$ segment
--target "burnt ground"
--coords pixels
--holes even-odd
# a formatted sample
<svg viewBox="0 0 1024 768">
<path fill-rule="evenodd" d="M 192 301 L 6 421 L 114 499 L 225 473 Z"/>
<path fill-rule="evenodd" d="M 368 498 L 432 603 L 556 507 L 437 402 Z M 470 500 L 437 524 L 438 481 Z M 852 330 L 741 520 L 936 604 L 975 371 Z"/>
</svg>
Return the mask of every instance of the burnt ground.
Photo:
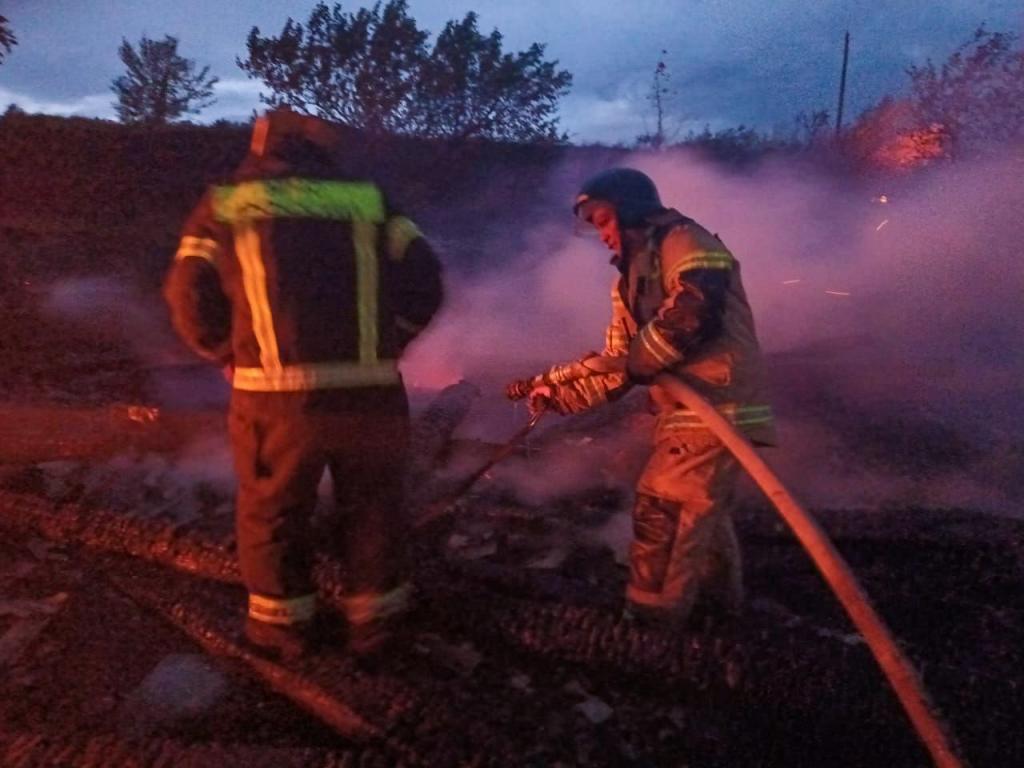
<svg viewBox="0 0 1024 768">
<path fill-rule="evenodd" d="M 30 309 L 7 304 L 3 324 L 25 352 L 19 366 L 4 365 L 8 437 L 28 434 L 39 413 L 54 420 L 29 443 L 51 449 L 3 467 L 0 485 L 0 765 L 371 765 L 916 766 L 930 763 L 867 650 L 791 534 L 757 501 L 743 508 L 737 522 L 747 561 L 748 611 L 739 625 L 706 619 L 679 636 L 629 626 L 617 617 L 625 569 L 597 533 L 620 513 L 627 499 L 606 488 L 533 506 L 516 503 L 485 485 L 461 507 L 457 519 L 422 536 L 417 545 L 419 600 L 410 635 L 385 666 L 367 667 L 332 649 L 282 678 L 234 653 L 231 640 L 243 597 L 238 586 L 169 567 L 176 541 L 197 530 L 229 561 L 230 500 L 214 487 L 190 496 L 190 517 L 176 519 L 168 467 L 151 462 L 152 451 L 170 450 L 157 427 L 130 417 L 128 405 L 147 405 L 146 375 L 121 349 L 63 328 L 56 333 Z M 976 766 L 1024 765 L 1022 674 L 1024 523 L 971 510 L 904 507 L 898 509 L 814 510 L 918 669 L 967 761 Z M 127 557 L 122 543 L 150 535 L 160 541 L 140 557 Z M 301 680 L 315 685 L 330 707 L 302 697 Z M 85 425 L 74 439 L 54 437 L 65 421 Z M 322 714 L 344 705 L 347 719 L 326 725 Z M 103 459 L 116 449 L 135 457 L 112 467 Z M 39 525 L 48 516 L 76 524 Z M 104 532 L 81 521 L 103 521 Z"/>
<path fill-rule="evenodd" d="M 423 568 L 413 634 L 384 669 L 360 670 L 341 650 L 327 652 L 302 672 L 367 719 L 388 725 L 387 738 L 365 740 L 337 734 L 226 654 L 208 656 L 223 688 L 196 712 L 139 694 L 162 661 L 205 654 L 194 628 L 231 637 L 243 598 L 239 587 L 211 582 L 136 559 L 117 557 L 8 529 L 3 542 L 3 637 L 38 618 L 36 633 L 7 664 L 0 705 L 6 764 L 43 764 L 64 752 L 66 765 L 89 765 L 89 748 L 98 744 L 130 756 L 117 764 L 204 764 L 214 750 L 224 765 L 249 765 L 256 747 L 273 756 L 272 765 L 390 764 L 671 765 L 927 765 L 927 760 L 871 658 L 789 534 L 778 529 L 764 509 L 748 509 L 739 527 L 746 550 L 751 607 L 739 627 L 707 622 L 675 639 L 621 627 L 614 604 L 624 575 L 609 551 L 581 541 L 556 567 L 536 567 L 550 552 L 524 543 L 523 536 L 564 541 L 565 526 L 519 516 L 496 520 L 493 506 L 480 514 L 468 508 L 437 561 Z M 855 513 L 819 513 L 902 643 L 974 765 L 1020 765 L 1024 750 L 1019 734 L 1022 607 L 1020 592 L 1020 527 L 993 520 L 983 531 L 972 513 L 906 510 L 879 514 L 865 527 Z M 206 617 L 168 621 L 167 604 L 190 607 Z M 203 700 L 203 681 L 185 668 L 180 680 Z M 600 514 L 603 501 L 581 503 L 589 520 Z M 39 761 L 17 763 L 23 752 Z"/>
</svg>

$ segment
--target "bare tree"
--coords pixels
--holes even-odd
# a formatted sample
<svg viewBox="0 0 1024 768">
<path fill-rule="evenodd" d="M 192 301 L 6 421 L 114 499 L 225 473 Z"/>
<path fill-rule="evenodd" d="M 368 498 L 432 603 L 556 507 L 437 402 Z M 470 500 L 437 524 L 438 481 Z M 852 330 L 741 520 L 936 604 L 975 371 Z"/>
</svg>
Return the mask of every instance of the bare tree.
<svg viewBox="0 0 1024 768">
<path fill-rule="evenodd" d="M 122 122 L 155 125 L 164 124 L 188 114 L 195 114 L 214 103 L 213 88 L 219 78 L 208 76 L 209 66 L 197 72 L 195 62 L 177 54 L 178 38 L 166 35 L 163 40 L 152 40 L 144 36 L 140 41 L 137 50 L 124 38 L 119 49 L 119 55 L 128 72 L 113 81 L 111 88 L 118 98 L 114 105 Z"/>
<path fill-rule="evenodd" d="M 654 70 L 651 89 L 647 97 L 654 110 L 656 125 L 654 133 L 647 133 L 637 137 L 637 143 L 641 146 L 647 146 L 657 151 L 663 148 L 668 140 L 665 129 L 665 122 L 667 111 L 666 101 L 668 96 L 673 93 L 669 84 L 671 77 L 665 59 L 667 51 L 663 49 Z"/>
<path fill-rule="evenodd" d="M 795 128 L 793 138 L 796 143 L 808 147 L 815 146 L 823 143 L 830 137 L 830 115 L 828 110 L 822 109 L 809 112 L 803 111 L 799 112 L 794 119 Z"/>
<path fill-rule="evenodd" d="M 2 63 L 6 55 L 12 51 L 13 46 L 17 45 L 17 40 L 10 27 L 8 19 L 0 14 L 0 63 Z"/>
</svg>

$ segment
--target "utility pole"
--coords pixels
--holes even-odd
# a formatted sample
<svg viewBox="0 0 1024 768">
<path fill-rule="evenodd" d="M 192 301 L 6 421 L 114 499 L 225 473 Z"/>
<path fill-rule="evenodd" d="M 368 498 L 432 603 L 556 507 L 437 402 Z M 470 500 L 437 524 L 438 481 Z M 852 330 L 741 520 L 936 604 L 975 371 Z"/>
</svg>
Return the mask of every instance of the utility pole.
<svg viewBox="0 0 1024 768">
<path fill-rule="evenodd" d="M 843 58 L 836 120 L 835 135 L 838 140 L 841 132 L 845 97 L 846 81 L 848 64 L 850 36 L 849 31 L 845 32 Z"/>
</svg>

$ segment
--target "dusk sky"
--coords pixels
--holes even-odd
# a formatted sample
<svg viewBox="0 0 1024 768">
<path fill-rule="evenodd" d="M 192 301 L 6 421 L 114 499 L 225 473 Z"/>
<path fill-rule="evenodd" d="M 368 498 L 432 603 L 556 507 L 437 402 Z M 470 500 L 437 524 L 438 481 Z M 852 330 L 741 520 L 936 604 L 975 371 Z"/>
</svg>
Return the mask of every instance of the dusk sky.
<svg viewBox="0 0 1024 768">
<path fill-rule="evenodd" d="M 461 19 L 470 9 L 478 12 L 484 33 L 496 27 L 505 35 L 506 50 L 522 50 L 535 41 L 547 44 L 547 55 L 575 75 L 572 90 L 561 106 L 562 127 L 574 142 L 629 143 L 655 126 L 648 99 L 654 68 L 663 50 L 671 77 L 668 131 L 681 138 L 690 129 L 731 127 L 742 123 L 766 131 L 790 132 L 796 113 L 818 109 L 835 111 L 844 29 L 852 34 L 847 110 L 850 117 L 906 84 L 905 67 L 930 58 L 941 62 L 983 22 L 992 31 L 1024 32 L 1024 6 L 1020 0 L 909 0 L 870 2 L 859 0 L 676 0 L 591 0 L 409 0 L 410 13 L 422 28 L 436 35 L 448 19 Z M 110 82 L 124 70 L 116 52 L 123 36 L 135 44 L 143 34 L 157 39 L 168 33 L 180 38 L 179 52 L 220 77 L 216 104 L 202 113 L 198 120 L 246 119 L 258 103 L 259 83 L 248 79 L 233 60 L 245 54 L 245 38 L 254 24 L 265 34 L 278 34 L 289 15 L 304 23 L 316 0 L 0 0 L 0 14 L 8 18 L 19 44 L 0 66 L 0 109 L 13 102 L 27 111 L 114 118 Z M 342 7 L 351 12 L 360 4 L 348 1 Z"/>
</svg>

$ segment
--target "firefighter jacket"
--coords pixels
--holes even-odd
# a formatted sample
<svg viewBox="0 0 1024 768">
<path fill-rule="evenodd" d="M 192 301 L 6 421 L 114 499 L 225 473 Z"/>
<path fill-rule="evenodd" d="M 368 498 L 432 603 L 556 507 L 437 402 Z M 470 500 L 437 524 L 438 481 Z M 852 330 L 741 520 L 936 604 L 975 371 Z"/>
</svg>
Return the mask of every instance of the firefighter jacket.
<svg viewBox="0 0 1024 768">
<path fill-rule="evenodd" d="M 605 372 L 558 385 L 555 396 L 564 410 L 574 412 L 614 398 L 624 391 L 630 380 L 647 382 L 666 370 L 692 387 L 757 443 L 774 444 L 773 420 L 762 382 L 760 354 L 752 315 L 741 280 L 739 262 L 716 236 L 672 209 L 650 217 L 639 248 L 629 248 L 618 264 L 621 273 L 612 287 L 612 318 L 606 333 L 603 357 L 626 357 L 628 375 Z M 697 415 L 672 399 L 660 386 L 651 386 L 651 397 L 658 410 L 657 437 L 684 430 L 705 428 Z M 580 365 L 589 367 L 585 358 Z"/>
<path fill-rule="evenodd" d="M 399 384 L 397 361 L 406 344 L 429 322 L 443 300 L 439 262 L 414 223 L 391 210 L 380 189 L 372 182 L 316 177 L 278 166 L 268 178 L 248 171 L 233 183 L 211 187 L 188 219 L 164 289 L 175 328 L 188 345 L 205 358 L 233 366 L 233 388 L 250 391 L 285 392 Z"/>
</svg>

